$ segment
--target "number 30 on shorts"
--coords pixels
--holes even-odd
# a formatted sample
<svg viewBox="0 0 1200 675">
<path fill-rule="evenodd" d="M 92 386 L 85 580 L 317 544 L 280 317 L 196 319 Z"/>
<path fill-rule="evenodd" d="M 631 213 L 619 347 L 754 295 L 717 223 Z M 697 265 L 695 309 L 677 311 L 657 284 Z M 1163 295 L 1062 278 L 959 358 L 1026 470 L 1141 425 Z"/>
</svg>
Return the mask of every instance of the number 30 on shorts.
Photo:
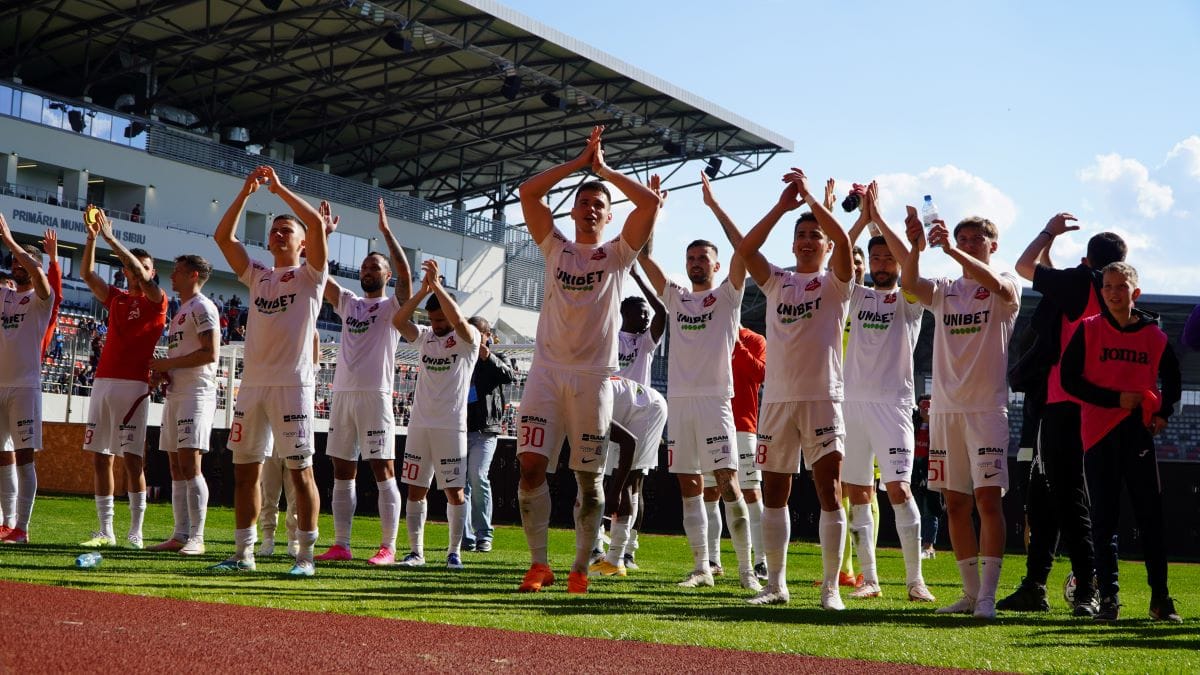
<svg viewBox="0 0 1200 675">
<path fill-rule="evenodd" d="M 545 433 L 544 428 L 536 426 L 522 425 L 520 429 L 521 435 L 520 447 L 530 447 L 541 448 L 544 444 L 544 437 Z"/>
</svg>

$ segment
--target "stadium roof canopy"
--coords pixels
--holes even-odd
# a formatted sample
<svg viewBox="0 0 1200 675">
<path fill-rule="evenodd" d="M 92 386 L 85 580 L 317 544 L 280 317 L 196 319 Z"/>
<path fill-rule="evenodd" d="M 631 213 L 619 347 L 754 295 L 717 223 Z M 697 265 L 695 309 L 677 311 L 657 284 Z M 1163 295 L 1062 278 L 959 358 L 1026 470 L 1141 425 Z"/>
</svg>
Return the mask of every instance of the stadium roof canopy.
<svg viewBox="0 0 1200 675">
<path fill-rule="evenodd" d="M 0 75 L 70 99 L 90 98 L 92 105 L 156 117 L 158 121 L 208 134 L 220 131 L 224 143 L 282 145 L 286 159 L 356 180 L 378 179 L 380 185 L 439 202 L 470 202 L 483 209 L 515 201 L 516 188 L 523 179 L 578 152 L 594 124 L 605 124 L 608 163 L 624 170 L 674 172 L 688 160 L 715 160 L 720 178 L 756 170 L 777 153 L 792 150 L 792 141 L 490 0 L 326 0 L 22 0 L 0 10 Z"/>
</svg>

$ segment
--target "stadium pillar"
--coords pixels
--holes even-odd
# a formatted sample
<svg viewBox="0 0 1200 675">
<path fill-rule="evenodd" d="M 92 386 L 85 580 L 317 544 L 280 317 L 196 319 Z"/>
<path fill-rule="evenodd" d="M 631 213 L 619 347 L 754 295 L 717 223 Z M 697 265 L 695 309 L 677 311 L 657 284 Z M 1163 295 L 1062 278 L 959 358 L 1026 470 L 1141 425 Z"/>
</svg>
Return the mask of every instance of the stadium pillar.
<svg viewBox="0 0 1200 675">
<path fill-rule="evenodd" d="M 89 172 L 85 170 L 78 171 L 66 169 L 63 174 L 63 187 L 64 207 L 82 209 L 83 203 L 87 201 Z"/>
<path fill-rule="evenodd" d="M 17 167 L 19 158 L 16 153 L 4 153 L 0 162 L 0 185 L 16 184 Z"/>
</svg>

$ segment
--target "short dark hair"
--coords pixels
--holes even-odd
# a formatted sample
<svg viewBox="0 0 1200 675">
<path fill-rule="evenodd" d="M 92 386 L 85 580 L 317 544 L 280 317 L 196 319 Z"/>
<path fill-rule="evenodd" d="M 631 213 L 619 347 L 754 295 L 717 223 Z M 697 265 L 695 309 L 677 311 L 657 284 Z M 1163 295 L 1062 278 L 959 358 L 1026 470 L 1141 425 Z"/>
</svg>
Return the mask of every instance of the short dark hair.
<svg viewBox="0 0 1200 675">
<path fill-rule="evenodd" d="M 575 195 L 575 199 L 577 200 L 580 193 L 587 191 L 597 191 L 601 192 L 606 196 L 610 206 L 612 202 L 612 196 L 610 190 L 604 182 L 600 181 L 586 181 L 577 188 Z"/>
<path fill-rule="evenodd" d="M 795 222 L 793 232 L 794 237 L 797 230 L 798 230 L 802 223 L 816 223 L 817 219 L 814 213 L 810 211 L 802 212 Z"/>
<path fill-rule="evenodd" d="M 1101 269 L 1114 262 L 1124 261 L 1127 254 L 1127 244 L 1118 234 L 1111 232 L 1103 232 L 1093 236 L 1089 241 L 1087 248 L 1087 258 L 1093 269 Z"/>
<path fill-rule="evenodd" d="M 985 236 L 994 241 L 997 241 L 999 235 L 998 230 L 994 223 L 988 219 L 980 216 L 970 216 L 960 221 L 955 227 L 952 234 L 955 239 L 961 230 L 967 228 L 976 228 L 981 230 Z"/>
<path fill-rule="evenodd" d="M 424 307 L 426 311 L 437 311 L 442 309 L 440 300 L 438 298 L 437 294 L 431 294 L 427 300 Z M 452 301 L 456 301 L 455 295 L 447 291 L 446 294 Z"/>
<path fill-rule="evenodd" d="M 192 271 L 197 273 L 201 285 L 205 284 L 211 276 L 213 267 L 206 259 L 201 256 L 193 254 L 186 254 L 175 257 L 174 262 L 184 264 Z"/>
<path fill-rule="evenodd" d="M 868 252 L 878 245 L 882 245 L 890 249 L 887 242 L 886 238 L 882 236 L 872 236 L 868 242 L 867 247 Z"/>
<path fill-rule="evenodd" d="M 700 239 L 696 239 L 687 245 L 686 250 L 695 247 L 705 247 L 713 249 L 715 255 L 719 255 L 719 250 L 716 244 L 708 240 Z"/>
<path fill-rule="evenodd" d="M 22 249 L 31 256 L 40 262 L 43 251 L 35 246 L 31 245 L 23 245 Z"/>
<path fill-rule="evenodd" d="M 473 326 L 482 334 L 491 332 L 491 325 L 484 317 L 477 315 L 469 318 L 467 322 Z"/>
<path fill-rule="evenodd" d="M 364 263 L 367 257 L 368 258 L 375 256 L 380 257 L 388 267 L 389 271 L 391 268 L 391 261 L 390 256 L 384 253 L 377 251 L 369 251 L 364 258 Z"/>
<path fill-rule="evenodd" d="M 863 249 L 859 246 L 853 246 L 852 251 L 852 257 L 856 255 L 866 260 L 866 255 Z"/>
<path fill-rule="evenodd" d="M 148 251 L 140 247 L 138 248 L 129 249 L 132 256 L 138 259 L 150 259 L 153 264 L 154 258 Z"/>
<path fill-rule="evenodd" d="M 306 224 L 294 214 L 286 213 L 275 216 L 272 220 L 272 223 L 281 220 L 290 221 L 300 227 L 304 231 L 308 230 Z"/>
<path fill-rule="evenodd" d="M 620 306 L 620 311 L 624 312 L 627 307 L 631 307 L 635 305 L 641 305 L 645 304 L 648 305 L 648 302 L 642 296 L 628 296 L 623 299 Z"/>
</svg>

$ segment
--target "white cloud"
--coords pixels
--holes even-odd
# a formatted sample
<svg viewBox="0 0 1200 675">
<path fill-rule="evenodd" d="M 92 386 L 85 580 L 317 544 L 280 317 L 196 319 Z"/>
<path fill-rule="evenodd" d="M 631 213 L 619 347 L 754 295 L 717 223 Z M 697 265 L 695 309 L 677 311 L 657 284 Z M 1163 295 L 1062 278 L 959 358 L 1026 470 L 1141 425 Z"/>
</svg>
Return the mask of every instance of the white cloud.
<svg viewBox="0 0 1200 675">
<path fill-rule="evenodd" d="M 1093 186 L 1100 194 L 1100 202 L 1104 204 L 1108 211 L 1122 220 L 1132 220 L 1158 217 L 1170 210 L 1174 202 L 1172 187 L 1151 180 L 1149 169 L 1137 160 L 1123 157 L 1114 153 L 1096 156 L 1094 164 L 1080 171 L 1079 176 L 1083 183 Z"/>
<path fill-rule="evenodd" d="M 981 177 L 952 165 L 932 167 L 918 174 L 904 173 L 886 174 L 875 177 L 880 186 L 880 211 L 899 222 L 903 220 L 905 204 L 920 207 L 924 195 L 931 195 L 943 220 L 952 225 L 967 216 L 983 216 L 994 222 L 1002 234 L 1013 225 L 1017 216 L 1017 208 L 1013 200 L 998 188 Z"/>
</svg>

